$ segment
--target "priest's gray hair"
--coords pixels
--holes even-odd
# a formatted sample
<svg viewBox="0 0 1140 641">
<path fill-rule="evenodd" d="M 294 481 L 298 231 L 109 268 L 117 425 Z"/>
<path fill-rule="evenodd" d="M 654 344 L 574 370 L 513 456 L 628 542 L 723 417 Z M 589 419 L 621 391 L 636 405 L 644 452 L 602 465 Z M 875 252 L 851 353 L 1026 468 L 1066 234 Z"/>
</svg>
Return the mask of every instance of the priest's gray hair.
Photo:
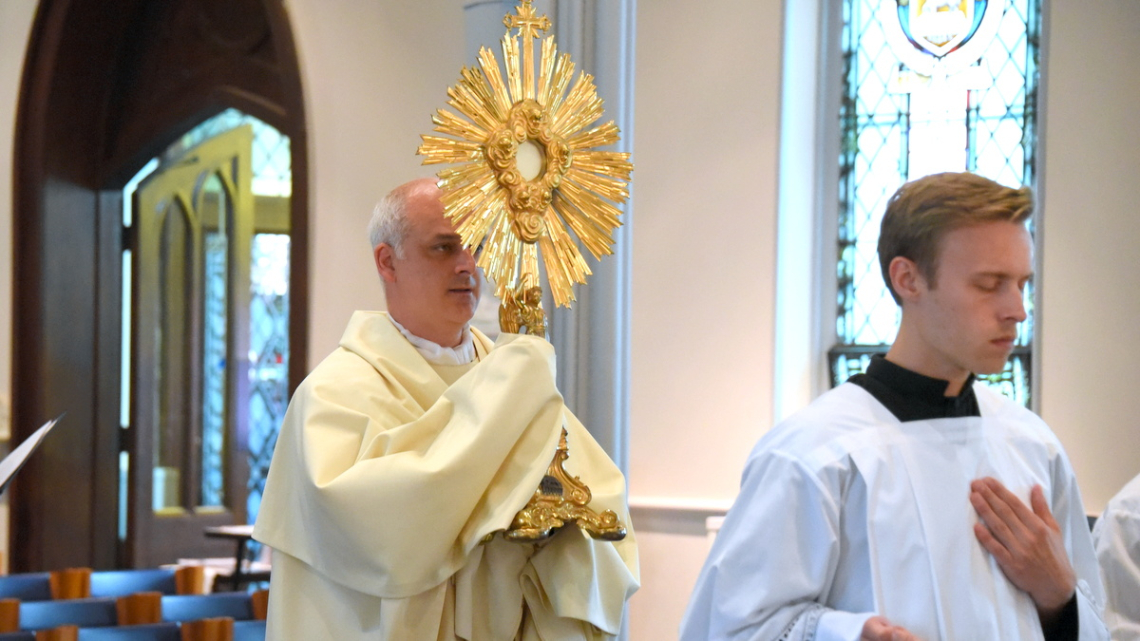
<svg viewBox="0 0 1140 641">
<path fill-rule="evenodd" d="M 392 248 L 398 258 L 403 258 L 404 254 L 402 244 L 409 228 L 407 216 L 407 190 L 397 189 L 387 195 L 376 204 L 368 228 L 370 241 L 374 250 L 381 244 L 387 244 Z"/>
</svg>

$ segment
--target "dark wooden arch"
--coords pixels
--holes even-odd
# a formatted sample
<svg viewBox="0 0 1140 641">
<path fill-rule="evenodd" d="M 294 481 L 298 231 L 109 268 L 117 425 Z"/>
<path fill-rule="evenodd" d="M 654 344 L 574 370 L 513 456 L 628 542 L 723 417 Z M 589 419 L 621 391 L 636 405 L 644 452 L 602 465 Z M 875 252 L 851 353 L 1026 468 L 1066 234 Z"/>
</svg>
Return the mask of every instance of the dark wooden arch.
<svg viewBox="0 0 1140 641">
<path fill-rule="evenodd" d="M 12 431 L 14 443 L 24 439 L 42 422 L 64 411 L 68 414 L 20 474 L 11 488 L 11 571 L 45 570 L 71 566 L 112 567 L 120 563 L 117 534 L 121 309 L 122 187 L 141 167 L 187 129 L 231 106 L 264 120 L 290 138 L 293 163 L 290 390 L 297 385 L 307 369 L 307 138 L 300 72 L 289 19 L 282 0 L 41 0 L 31 31 L 18 108 L 14 151 Z"/>
</svg>

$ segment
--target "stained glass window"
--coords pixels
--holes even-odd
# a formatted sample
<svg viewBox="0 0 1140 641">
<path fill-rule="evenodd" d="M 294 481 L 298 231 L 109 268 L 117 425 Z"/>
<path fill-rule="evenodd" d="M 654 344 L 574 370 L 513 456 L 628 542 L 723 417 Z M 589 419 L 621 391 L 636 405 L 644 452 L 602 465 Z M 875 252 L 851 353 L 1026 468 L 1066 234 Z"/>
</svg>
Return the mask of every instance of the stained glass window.
<svg viewBox="0 0 1140 641">
<path fill-rule="evenodd" d="M 248 422 L 248 452 L 250 475 L 247 487 L 247 520 L 252 523 L 256 518 L 278 432 L 288 401 L 289 328 L 288 319 L 289 308 L 290 236 L 281 229 L 266 230 L 263 224 L 256 222 L 251 251 L 251 287 Z M 265 209 L 275 200 L 287 203 L 274 208 L 286 210 L 292 187 L 290 139 L 262 120 L 230 108 L 184 134 L 167 153 L 176 156 L 210 138 L 233 128 L 248 125 L 253 128 L 252 171 L 252 190 L 255 196 L 256 220 L 261 221 Z M 222 461 L 203 458 L 203 490 L 222 484 Z M 206 389 L 204 403 L 212 402 L 211 392 L 216 396 L 225 390 Z M 224 278 L 224 270 L 213 277 Z"/>
<path fill-rule="evenodd" d="M 223 230 L 205 233 L 205 254 L 204 269 L 205 297 L 203 313 L 202 426 L 202 450 L 201 505 L 218 506 L 223 504 L 224 483 L 223 479 L 225 434 L 227 342 L 227 239 Z"/>
<path fill-rule="evenodd" d="M 123 189 L 123 228 L 131 229 L 136 218 L 131 206 L 138 186 L 168 165 L 174 166 L 191 148 L 238 127 L 249 126 L 253 134 L 251 153 L 254 233 L 248 252 L 230 246 L 222 218 L 203 226 L 201 323 L 203 331 L 200 358 L 201 413 L 200 454 L 193 458 L 197 464 L 197 506 L 228 506 L 226 475 L 227 449 L 232 446 L 227 439 L 227 336 L 229 305 L 230 260 L 250 260 L 250 381 L 244 429 L 234 431 L 249 437 L 239 448 L 248 451 L 249 474 L 246 504 L 248 522 L 255 521 L 278 429 L 287 403 L 289 353 L 289 311 L 291 162 L 290 140 L 270 125 L 232 108 L 204 122 L 176 139 L 158 158 L 151 159 Z M 124 431 L 130 428 L 133 324 L 132 312 L 134 259 L 129 247 L 122 252 L 123 284 L 120 425 Z M 130 455 L 125 451 L 120 454 L 118 536 L 123 541 L 127 538 Z M 215 177 L 202 186 L 209 200 L 220 202 L 222 187 Z"/>
<path fill-rule="evenodd" d="M 888 198 L 905 182 L 942 171 L 972 171 L 1012 187 L 1034 184 L 1038 44 L 1040 31 L 1040 0 L 844 0 L 842 40 L 843 60 L 838 237 L 836 346 L 829 351 L 831 381 L 835 385 L 864 370 L 872 354 L 885 353 L 897 330 L 899 310 L 883 282 L 877 255 L 878 230 Z M 1032 285 L 1024 293 L 1029 319 L 1020 326 L 1017 344 L 1004 372 L 985 378 L 1000 391 L 1025 404 L 1029 404 L 1031 343 L 1033 334 Z"/>
<path fill-rule="evenodd" d="M 250 523 L 256 518 L 279 428 L 288 403 L 288 376 L 289 354 L 288 330 L 289 300 L 289 260 L 290 236 L 286 234 L 259 233 L 254 236 L 251 271 L 252 291 L 251 308 L 250 399 L 249 454 L 250 472 L 247 512 Z"/>
<path fill-rule="evenodd" d="M 292 188 L 290 144 L 289 138 L 270 125 L 255 117 L 234 109 L 228 109 L 199 125 L 185 134 L 169 148 L 167 155 L 178 156 L 186 150 L 216 135 L 244 125 L 250 125 L 253 129 L 254 137 L 251 162 L 252 168 L 252 190 L 256 195 L 290 197 Z"/>
</svg>

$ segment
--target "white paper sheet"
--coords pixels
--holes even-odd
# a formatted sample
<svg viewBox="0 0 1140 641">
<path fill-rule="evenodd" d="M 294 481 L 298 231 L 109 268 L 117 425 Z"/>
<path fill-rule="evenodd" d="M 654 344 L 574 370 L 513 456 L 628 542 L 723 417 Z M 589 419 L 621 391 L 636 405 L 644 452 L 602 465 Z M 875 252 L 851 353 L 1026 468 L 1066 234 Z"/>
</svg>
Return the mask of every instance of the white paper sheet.
<svg viewBox="0 0 1140 641">
<path fill-rule="evenodd" d="M 47 434 L 62 417 L 62 415 L 46 423 L 24 441 L 0 462 L 0 493 L 3 493 L 14 476 L 23 465 L 31 454 L 39 445 Z"/>
</svg>

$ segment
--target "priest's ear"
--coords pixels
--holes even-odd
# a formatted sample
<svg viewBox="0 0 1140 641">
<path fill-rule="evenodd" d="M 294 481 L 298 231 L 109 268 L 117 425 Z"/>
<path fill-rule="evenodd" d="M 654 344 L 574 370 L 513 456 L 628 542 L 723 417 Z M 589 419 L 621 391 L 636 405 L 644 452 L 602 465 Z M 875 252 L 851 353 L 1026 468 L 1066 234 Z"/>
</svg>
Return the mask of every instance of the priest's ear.
<svg viewBox="0 0 1140 641">
<path fill-rule="evenodd" d="M 901 305 L 916 300 L 923 292 L 929 288 L 921 269 L 913 260 L 902 256 L 897 256 L 891 260 L 888 269 L 891 282 L 891 287 Z"/>
<path fill-rule="evenodd" d="M 374 261 L 379 275 L 385 283 L 392 283 L 396 281 L 396 273 L 394 263 L 396 256 L 395 250 L 391 246 L 386 243 L 381 243 L 374 248 Z"/>
</svg>

